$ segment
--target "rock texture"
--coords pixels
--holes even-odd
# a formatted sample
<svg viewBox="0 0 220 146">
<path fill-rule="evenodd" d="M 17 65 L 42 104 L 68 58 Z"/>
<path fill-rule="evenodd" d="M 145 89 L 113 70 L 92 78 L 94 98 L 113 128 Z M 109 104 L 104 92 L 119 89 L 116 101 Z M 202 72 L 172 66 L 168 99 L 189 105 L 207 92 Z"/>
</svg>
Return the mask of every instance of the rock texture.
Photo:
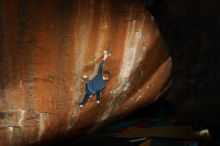
<svg viewBox="0 0 220 146">
<path fill-rule="evenodd" d="M 32 0 L 28 1 L 22 0 L 2 0 L 0 3 L 0 146 L 15 145 L 23 145 L 42 142 L 42 141 L 61 136 L 96 129 L 108 120 L 114 120 L 156 100 L 166 86 L 167 81 L 169 77 L 172 63 L 164 41 L 161 36 L 153 17 L 145 9 L 141 1 L 131 0 L 126 1 L 112 0 L 80 0 L 74 1 L 46 0 Z M 82 99 L 84 94 L 85 82 L 82 78 L 84 74 L 90 79 L 97 73 L 97 66 L 106 48 L 112 55 L 107 61 L 104 68 L 111 72 L 111 78 L 101 95 L 101 104 L 97 106 L 94 96 L 90 99 L 83 109 L 79 109 L 79 103 Z"/>
<path fill-rule="evenodd" d="M 174 105 L 178 116 L 186 122 L 200 123 L 203 125 L 208 125 L 216 130 L 216 125 L 220 128 L 220 116 L 219 118 L 220 110 L 219 106 L 220 104 L 220 73 L 220 61 L 219 57 L 220 51 L 219 52 L 220 45 L 219 41 L 220 27 L 220 0 L 214 0 L 210 1 L 204 0 L 196 0 L 186 1 L 182 0 L 178 1 L 172 0 L 151 0 L 151 3 L 146 3 L 148 8 L 158 24 L 162 34 L 166 40 L 170 49 L 173 65 L 173 73 L 172 71 L 173 83 L 166 98 Z"/>
</svg>

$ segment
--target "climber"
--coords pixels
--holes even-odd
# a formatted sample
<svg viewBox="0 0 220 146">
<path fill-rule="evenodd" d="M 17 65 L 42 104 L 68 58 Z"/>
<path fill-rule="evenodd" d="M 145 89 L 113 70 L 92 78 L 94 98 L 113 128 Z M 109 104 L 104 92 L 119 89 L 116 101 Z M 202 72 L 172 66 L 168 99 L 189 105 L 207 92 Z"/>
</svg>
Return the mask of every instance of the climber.
<svg viewBox="0 0 220 146">
<path fill-rule="evenodd" d="M 102 69 L 103 71 L 104 62 L 110 55 L 111 54 L 107 51 L 104 51 L 104 57 L 100 63 L 99 66 L 97 75 L 91 80 L 88 80 L 87 85 L 86 83 L 85 95 L 81 103 L 80 104 L 81 109 L 89 98 L 90 97 L 94 95 L 96 95 L 96 101 L 98 105 L 100 102 L 100 92 L 104 87 L 105 89 L 106 83 L 105 81 L 109 80 L 110 76 L 110 73 L 108 71 L 104 71 L 103 73 Z"/>
</svg>

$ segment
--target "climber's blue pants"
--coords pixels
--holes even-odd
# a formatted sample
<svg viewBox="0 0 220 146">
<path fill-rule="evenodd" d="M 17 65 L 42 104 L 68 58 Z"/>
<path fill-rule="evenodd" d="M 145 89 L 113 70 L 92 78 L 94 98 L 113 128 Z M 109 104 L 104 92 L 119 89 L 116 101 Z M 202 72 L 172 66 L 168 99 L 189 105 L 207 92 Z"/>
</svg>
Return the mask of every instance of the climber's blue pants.
<svg viewBox="0 0 220 146">
<path fill-rule="evenodd" d="M 88 89 L 86 84 L 85 94 L 83 99 L 81 103 L 79 104 L 84 105 L 85 104 L 91 95 L 93 95 Z M 100 100 L 100 91 L 97 91 L 96 94 L 96 100 Z"/>
</svg>

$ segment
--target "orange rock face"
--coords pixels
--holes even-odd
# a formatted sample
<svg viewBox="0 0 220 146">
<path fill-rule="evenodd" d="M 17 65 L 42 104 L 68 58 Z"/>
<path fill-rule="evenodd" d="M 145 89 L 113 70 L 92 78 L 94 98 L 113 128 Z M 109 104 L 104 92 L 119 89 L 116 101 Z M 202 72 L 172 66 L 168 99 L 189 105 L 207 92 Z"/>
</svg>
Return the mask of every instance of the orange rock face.
<svg viewBox="0 0 220 146">
<path fill-rule="evenodd" d="M 121 115 L 125 115 L 139 108 L 156 100 L 159 95 L 163 91 L 170 74 L 171 68 L 171 60 L 165 44 L 161 36 L 154 19 L 144 7 L 142 3 L 136 0 L 121 1 L 117 0 L 80 0 L 74 1 L 46 0 L 33 0 L 29 1 L 17 0 L 0 1 L 0 145 L 23 145 L 40 142 L 46 140 L 62 135 L 73 134 L 88 130 L 95 129 L 107 120 L 113 120 Z M 103 69 L 110 71 L 111 77 L 101 95 L 101 104 L 97 105 L 95 101 L 95 97 L 91 97 L 84 108 L 80 109 L 79 104 L 82 99 L 84 94 L 85 82 L 81 77 L 86 75 L 90 80 L 97 72 L 97 67 L 105 49 L 110 51 L 112 56 L 108 58 Z"/>
</svg>

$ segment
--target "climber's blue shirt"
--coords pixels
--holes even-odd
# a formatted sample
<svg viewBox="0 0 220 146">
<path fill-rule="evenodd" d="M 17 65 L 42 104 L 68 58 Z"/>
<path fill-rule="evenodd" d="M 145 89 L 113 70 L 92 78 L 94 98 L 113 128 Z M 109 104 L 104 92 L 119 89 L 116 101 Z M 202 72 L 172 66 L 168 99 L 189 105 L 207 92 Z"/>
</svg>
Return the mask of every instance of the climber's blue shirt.
<svg viewBox="0 0 220 146">
<path fill-rule="evenodd" d="M 98 72 L 96 76 L 91 80 L 88 81 L 87 85 L 87 89 L 88 89 L 90 93 L 95 94 L 105 87 L 106 85 L 106 84 L 102 77 L 102 72 L 104 63 L 103 59 L 99 65 Z"/>
</svg>

